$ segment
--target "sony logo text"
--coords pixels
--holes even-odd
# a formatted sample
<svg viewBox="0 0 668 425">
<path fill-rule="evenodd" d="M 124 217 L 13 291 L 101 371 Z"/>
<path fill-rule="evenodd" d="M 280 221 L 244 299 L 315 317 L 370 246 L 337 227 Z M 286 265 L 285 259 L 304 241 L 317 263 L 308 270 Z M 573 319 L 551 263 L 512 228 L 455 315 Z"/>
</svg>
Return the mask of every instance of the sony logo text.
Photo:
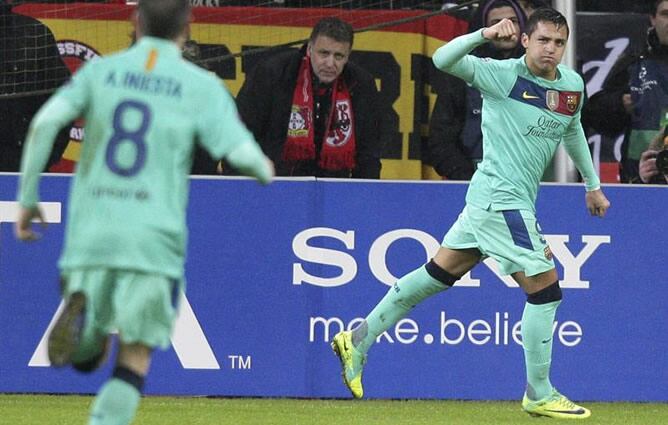
<svg viewBox="0 0 668 425">
<path fill-rule="evenodd" d="M 299 285 L 304 283 L 322 287 L 335 287 L 350 283 L 357 276 L 358 265 L 356 260 L 349 252 L 355 250 L 355 230 L 343 231 L 326 227 L 316 227 L 303 230 L 294 237 L 292 243 L 293 254 L 302 262 L 293 262 L 293 285 Z M 581 274 L 582 267 L 602 245 L 611 243 L 611 237 L 607 235 L 583 235 L 579 238 L 584 245 L 579 252 L 573 252 L 567 245 L 570 240 L 570 235 L 545 235 L 555 259 L 563 266 L 564 271 L 562 279 L 559 283 L 562 288 L 576 288 L 585 289 L 589 288 L 589 281 L 584 279 Z M 368 255 L 368 261 L 371 273 L 382 283 L 389 286 L 395 283 L 398 277 L 392 275 L 388 269 L 386 259 L 387 251 L 393 243 L 401 239 L 412 239 L 419 242 L 424 248 L 427 262 L 438 249 L 441 243 L 428 233 L 415 229 L 397 229 L 381 234 L 372 242 Z M 303 266 L 303 262 L 334 266 L 341 269 L 340 275 L 331 277 L 318 276 L 307 272 Z M 343 243 L 345 250 L 313 246 L 308 243 L 314 238 L 332 238 Z M 519 287 L 510 276 L 501 276 L 495 259 L 487 258 L 483 263 L 509 287 Z M 480 280 L 473 278 L 470 271 L 459 280 L 457 286 L 480 287 Z"/>
</svg>

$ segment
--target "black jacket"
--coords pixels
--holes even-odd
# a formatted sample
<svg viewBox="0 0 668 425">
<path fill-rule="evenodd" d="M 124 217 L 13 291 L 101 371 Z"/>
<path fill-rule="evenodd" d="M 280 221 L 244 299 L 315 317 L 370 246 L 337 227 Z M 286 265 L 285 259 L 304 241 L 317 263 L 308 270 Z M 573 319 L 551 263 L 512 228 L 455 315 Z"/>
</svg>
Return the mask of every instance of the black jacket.
<svg viewBox="0 0 668 425">
<path fill-rule="evenodd" d="M 37 111 L 48 98 L 51 92 L 66 81 L 71 74 L 60 58 L 59 52 L 53 36 L 49 29 L 36 19 L 11 12 L 11 5 L 0 4 L 0 171 L 18 171 L 24 142 L 26 137 L 30 122 Z M 57 139 L 48 166 L 58 161 L 69 139 L 67 130 L 62 130 Z"/>
<path fill-rule="evenodd" d="M 381 143 L 379 127 L 381 116 L 380 102 L 374 79 L 369 73 L 349 61 L 343 71 L 342 76 L 350 92 L 355 122 L 356 153 L 354 169 L 335 172 L 324 170 L 318 167 L 315 161 L 307 161 L 294 167 L 282 161 L 282 153 L 287 134 L 287 129 L 300 62 L 305 53 L 305 45 L 300 51 L 295 50 L 279 53 L 258 64 L 244 82 L 236 99 L 237 105 L 242 119 L 253 134 L 266 155 L 274 162 L 277 176 L 347 177 L 375 179 L 380 178 L 380 167 Z"/>
<path fill-rule="evenodd" d="M 441 86 L 445 88 L 439 91 L 429 124 L 429 134 L 424 161 L 432 166 L 440 176 L 453 180 L 470 180 L 475 170 L 475 162 L 482 160 L 482 134 L 480 129 L 481 119 L 480 110 L 482 102 L 478 91 L 470 87 L 461 79 L 445 73 Z M 498 0 L 488 0 L 480 4 L 469 24 L 469 32 L 474 32 L 485 26 L 488 12 Z M 496 59 L 503 59 L 499 51 L 490 43 L 485 43 L 474 50 L 471 55 Z M 526 18 L 517 0 L 505 0 L 502 5 L 510 5 L 515 11 L 521 31 L 524 30 Z M 519 42 L 514 50 L 509 54 L 508 58 L 516 58 L 524 55 L 524 49 Z"/>
<path fill-rule="evenodd" d="M 652 61 L 668 63 L 668 46 L 661 45 L 655 33 L 651 29 L 648 33 L 647 41 L 642 51 L 624 55 L 617 60 L 606 79 L 601 90 L 593 95 L 585 105 L 582 116 L 584 125 L 593 129 L 606 136 L 614 137 L 624 132 L 624 140 L 621 151 L 620 174 L 620 181 L 630 183 L 639 182 L 638 161 L 629 158 L 629 135 L 631 131 L 632 117 L 626 111 L 622 102 L 622 96 L 630 92 L 631 69 L 635 67 L 640 61 Z M 666 109 L 668 105 L 655 105 L 661 110 Z M 658 178 L 658 184 L 666 181 Z"/>
</svg>

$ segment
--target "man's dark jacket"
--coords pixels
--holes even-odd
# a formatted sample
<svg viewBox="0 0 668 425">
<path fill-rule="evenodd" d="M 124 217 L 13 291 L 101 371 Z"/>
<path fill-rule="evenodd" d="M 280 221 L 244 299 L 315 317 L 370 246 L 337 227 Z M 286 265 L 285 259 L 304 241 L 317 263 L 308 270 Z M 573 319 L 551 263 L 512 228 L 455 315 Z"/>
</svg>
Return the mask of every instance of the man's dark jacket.
<svg viewBox="0 0 668 425">
<path fill-rule="evenodd" d="M 356 145 L 355 166 L 354 170 L 333 171 L 321 170 L 312 160 L 312 167 L 294 167 L 282 161 L 282 153 L 286 138 L 294 91 L 301 60 L 307 50 L 305 45 L 300 51 L 295 50 L 279 53 L 258 64 L 246 79 L 236 99 L 237 105 L 242 119 L 253 134 L 267 156 L 274 162 L 277 176 L 314 175 L 318 177 L 345 177 L 379 179 L 381 166 L 380 157 L 382 147 L 379 128 L 382 111 L 376 86 L 372 75 L 353 63 L 348 62 L 343 70 L 342 75 L 350 93 L 352 104 Z"/>
</svg>

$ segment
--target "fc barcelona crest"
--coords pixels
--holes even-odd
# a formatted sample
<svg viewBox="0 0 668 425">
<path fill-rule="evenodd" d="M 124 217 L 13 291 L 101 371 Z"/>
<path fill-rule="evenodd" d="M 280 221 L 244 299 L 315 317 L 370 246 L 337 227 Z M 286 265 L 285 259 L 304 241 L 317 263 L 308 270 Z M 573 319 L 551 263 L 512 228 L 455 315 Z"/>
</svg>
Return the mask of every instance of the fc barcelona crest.
<svg viewBox="0 0 668 425">
<path fill-rule="evenodd" d="M 555 111 L 559 106 L 559 92 L 555 90 L 547 90 L 546 93 L 546 105 L 551 111 Z"/>
</svg>

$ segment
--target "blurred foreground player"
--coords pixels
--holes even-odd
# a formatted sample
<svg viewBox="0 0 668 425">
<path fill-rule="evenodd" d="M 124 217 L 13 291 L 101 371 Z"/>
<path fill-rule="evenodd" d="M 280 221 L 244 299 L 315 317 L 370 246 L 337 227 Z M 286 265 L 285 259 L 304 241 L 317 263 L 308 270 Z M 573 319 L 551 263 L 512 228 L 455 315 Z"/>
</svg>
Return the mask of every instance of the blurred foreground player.
<svg viewBox="0 0 668 425">
<path fill-rule="evenodd" d="M 182 59 L 180 45 L 184 40 L 191 12 L 188 0 L 139 0 L 135 17 L 139 41 L 126 51 L 88 63 L 43 106 L 32 123 L 22 162 L 19 194 L 20 216 L 16 226 L 16 236 L 22 240 L 35 240 L 38 236 L 31 228 L 32 218 L 43 219 L 38 204 L 38 180 L 59 129 L 80 115 L 86 119 L 86 138 L 71 189 L 64 249 L 59 262 L 66 305 L 50 334 L 48 347 L 50 362 L 55 366 L 71 365 L 79 371 L 92 371 L 101 363 L 107 350 L 108 333 L 117 328 L 119 334 L 119 348 L 113 375 L 100 389 L 92 405 L 89 421 L 91 425 L 128 425 L 135 416 L 153 348 L 168 348 L 180 294 L 184 287 L 184 258 L 186 243 L 186 211 L 189 174 L 196 142 L 216 158 L 225 158 L 240 170 L 264 183 L 270 182 L 274 174 L 273 165 L 262 153 L 251 134 L 240 121 L 233 99 L 216 76 Z"/>
</svg>

